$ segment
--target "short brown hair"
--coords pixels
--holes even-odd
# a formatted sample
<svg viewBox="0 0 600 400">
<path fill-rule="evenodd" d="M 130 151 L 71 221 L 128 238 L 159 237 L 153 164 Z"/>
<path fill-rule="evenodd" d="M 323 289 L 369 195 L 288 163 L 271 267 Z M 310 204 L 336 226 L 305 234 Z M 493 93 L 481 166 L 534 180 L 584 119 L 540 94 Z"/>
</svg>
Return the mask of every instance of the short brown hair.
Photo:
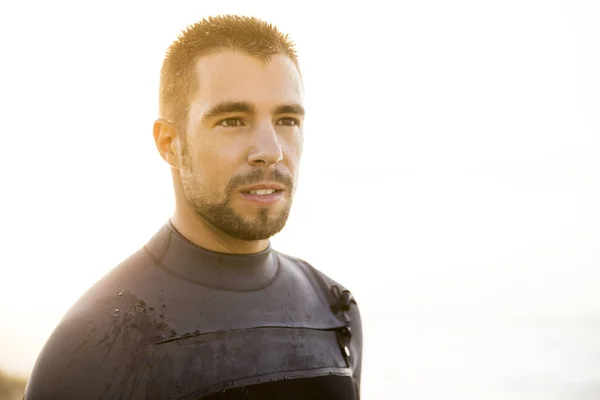
<svg viewBox="0 0 600 400">
<path fill-rule="evenodd" d="M 267 63 L 273 55 L 280 54 L 288 56 L 299 69 L 295 47 L 288 35 L 282 33 L 273 25 L 253 17 L 230 15 L 225 15 L 206 18 L 186 28 L 170 46 L 167 51 L 161 69 L 159 93 L 159 110 L 160 116 L 174 123 L 180 131 L 185 130 L 189 100 L 194 94 L 195 85 L 189 85 L 195 81 L 194 69 L 196 61 L 201 57 L 223 50 L 237 50 L 259 58 Z"/>
</svg>

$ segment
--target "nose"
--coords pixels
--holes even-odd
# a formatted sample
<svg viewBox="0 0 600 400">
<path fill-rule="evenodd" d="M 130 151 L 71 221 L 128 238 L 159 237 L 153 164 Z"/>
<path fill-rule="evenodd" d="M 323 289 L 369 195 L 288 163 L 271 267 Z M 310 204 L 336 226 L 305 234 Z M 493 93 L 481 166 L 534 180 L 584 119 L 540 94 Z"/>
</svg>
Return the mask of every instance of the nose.
<svg viewBox="0 0 600 400">
<path fill-rule="evenodd" d="M 248 157 L 249 164 L 254 165 L 268 166 L 277 164 L 283 160 L 283 153 L 276 130 L 272 123 L 269 122 L 256 127 L 253 133 L 252 144 Z"/>
</svg>

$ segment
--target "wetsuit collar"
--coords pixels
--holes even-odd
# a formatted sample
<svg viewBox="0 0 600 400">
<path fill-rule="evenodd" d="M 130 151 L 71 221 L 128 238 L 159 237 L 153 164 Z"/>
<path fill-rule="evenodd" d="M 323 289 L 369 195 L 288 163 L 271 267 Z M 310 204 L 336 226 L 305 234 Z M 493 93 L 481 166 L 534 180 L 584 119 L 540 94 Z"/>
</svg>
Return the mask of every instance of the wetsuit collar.
<svg viewBox="0 0 600 400">
<path fill-rule="evenodd" d="M 258 290 L 267 286 L 275 279 L 279 268 L 277 257 L 270 244 L 263 252 L 252 254 L 234 254 L 214 252 L 203 248 L 189 241 L 175 229 L 169 220 L 145 246 L 159 267 L 163 268 L 173 275 L 196 284 L 226 290 L 239 291 Z"/>
</svg>

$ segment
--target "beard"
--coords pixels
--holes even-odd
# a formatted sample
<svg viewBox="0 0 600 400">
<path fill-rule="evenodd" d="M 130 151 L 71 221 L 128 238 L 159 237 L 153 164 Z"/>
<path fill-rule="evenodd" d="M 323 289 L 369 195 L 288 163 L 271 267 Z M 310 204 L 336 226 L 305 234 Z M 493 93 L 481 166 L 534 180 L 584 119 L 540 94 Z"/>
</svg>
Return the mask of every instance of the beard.
<svg viewBox="0 0 600 400">
<path fill-rule="evenodd" d="M 294 180 L 278 170 L 268 172 L 263 169 L 257 168 L 247 174 L 235 176 L 227 185 L 225 199 L 221 202 L 211 202 L 207 200 L 198 192 L 196 183 L 199 178 L 194 172 L 189 157 L 184 157 L 184 174 L 182 174 L 182 187 L 188 202 L 197 215 L 213 227 L 234 238 L 247 241 L 252 241 L 268 239 L 282 230 L 288 219 L 292 204 L 294 189 Z M 235 211 L 231 204 L 237 187 L 255 184 L 264 181 L 270 181 L 279 183 L 285 186 L 290 196 L 281 210 L 275 215 L 269 215 L 272 211 L 267 208 L 262 208 L 252 219 L 244 217 Z"/>
<path fill-rule="evenodd" d="M 269 210 L 265 209 L 259 210 L 258 215 L 251 220 L 249 220 L 236 213 L 230 204 L 230 196 L 228 195 L 225 201 L 218 203 L 210 203 L 204 202 L 197 198 L 189 199 L 195 213 L 214 227 L 234 238 L 247 241 L 253 241 L 267 239 L 280 232 L 286 224 L 291 208 L 291 198 L 281 211 L 275 216 L 269 216 Z"/>
</svg>

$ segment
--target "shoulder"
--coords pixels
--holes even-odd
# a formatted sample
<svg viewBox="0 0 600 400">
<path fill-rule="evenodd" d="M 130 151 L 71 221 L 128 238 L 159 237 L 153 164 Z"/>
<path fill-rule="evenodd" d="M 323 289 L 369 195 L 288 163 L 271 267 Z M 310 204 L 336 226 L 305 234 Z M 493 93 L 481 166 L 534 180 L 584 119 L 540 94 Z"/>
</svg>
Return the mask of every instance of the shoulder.
<svg viewBox="0 0 600 400">
<path fill-rule="evenodd" d="M 308 273 L 312 275 L 314 280 L 328 298 L 333 312 L 339 315 L 342 314 L 342 319 L 348 318 L 349 326 L 351 329 L 351 337 L 348 344 L 349 348 L 350 360 L 353 376 L 357 385 L 357 390 L 360 390 L 361 373 L 362 367 L 363 337 L 362 320 L 360 311 L 356 300 L 350 290 L 336 279 L 331 277 L 309 263 L 301 259 L 285 255 L 289 259 L 302 266 Z"/>
<path fill-rule="evenodd" d="M 329 291 L 330 289 L 335 287 L 339 289 L 341 293 L 345 291 L 351 292 L 347 287 L 343 285 L 337 276 L 335 278 L 325 273 L 319 268 L 301 258 L 291 256 L 287 254 L 279 252 L 275 252 L 280 256 L 285 259 L 297 266 L 301 269 L 306 273 L 310 274 L 314 279 L 322 282 L 321 284 L 323 288 L 327 287 Z"/>
<path fill-rule="evenodd" d="M 135 357 L 152 343 L 152 339 L 146 336 L 136 323 L 136 315 L 140 314 L 139 301 L 129 288 L 133 287 L 132 282 L 135 277 L 143 279 L 140 271 L 153 263 L 142 248 L 122 262 L 91 287 L 71 308 L 61 320 L 48 339 L 37 360 L 27 386 L 26 399 L 69 398 L 110 398 L 112 390 L 115 390 L 116 384 L 111 385 L 111 379 L 117 378 L 123 368 L 131 365 L 131 359 L 124 363 L 124 357 Z"/>
<path fill-rule="evenodd" d="M 362 347 L 362 322 L 359 308 L 356 299 L 349 289 L 340 282 L 337 277 L 335 279 L 322 271 L 308 262 L 300 258 L 291 256 L 283 253 L 277 252 L 280 255 L 296 265 L 305 272 L 312 281 L 314 286 L 327 298 L 330 305 L 333 306 L 333 311 L 336 312 L 336 304 L 347 302 L 347 313 L 352 321 L 352 330 L 359 336 L 358 340 Z"/>
</svg>

